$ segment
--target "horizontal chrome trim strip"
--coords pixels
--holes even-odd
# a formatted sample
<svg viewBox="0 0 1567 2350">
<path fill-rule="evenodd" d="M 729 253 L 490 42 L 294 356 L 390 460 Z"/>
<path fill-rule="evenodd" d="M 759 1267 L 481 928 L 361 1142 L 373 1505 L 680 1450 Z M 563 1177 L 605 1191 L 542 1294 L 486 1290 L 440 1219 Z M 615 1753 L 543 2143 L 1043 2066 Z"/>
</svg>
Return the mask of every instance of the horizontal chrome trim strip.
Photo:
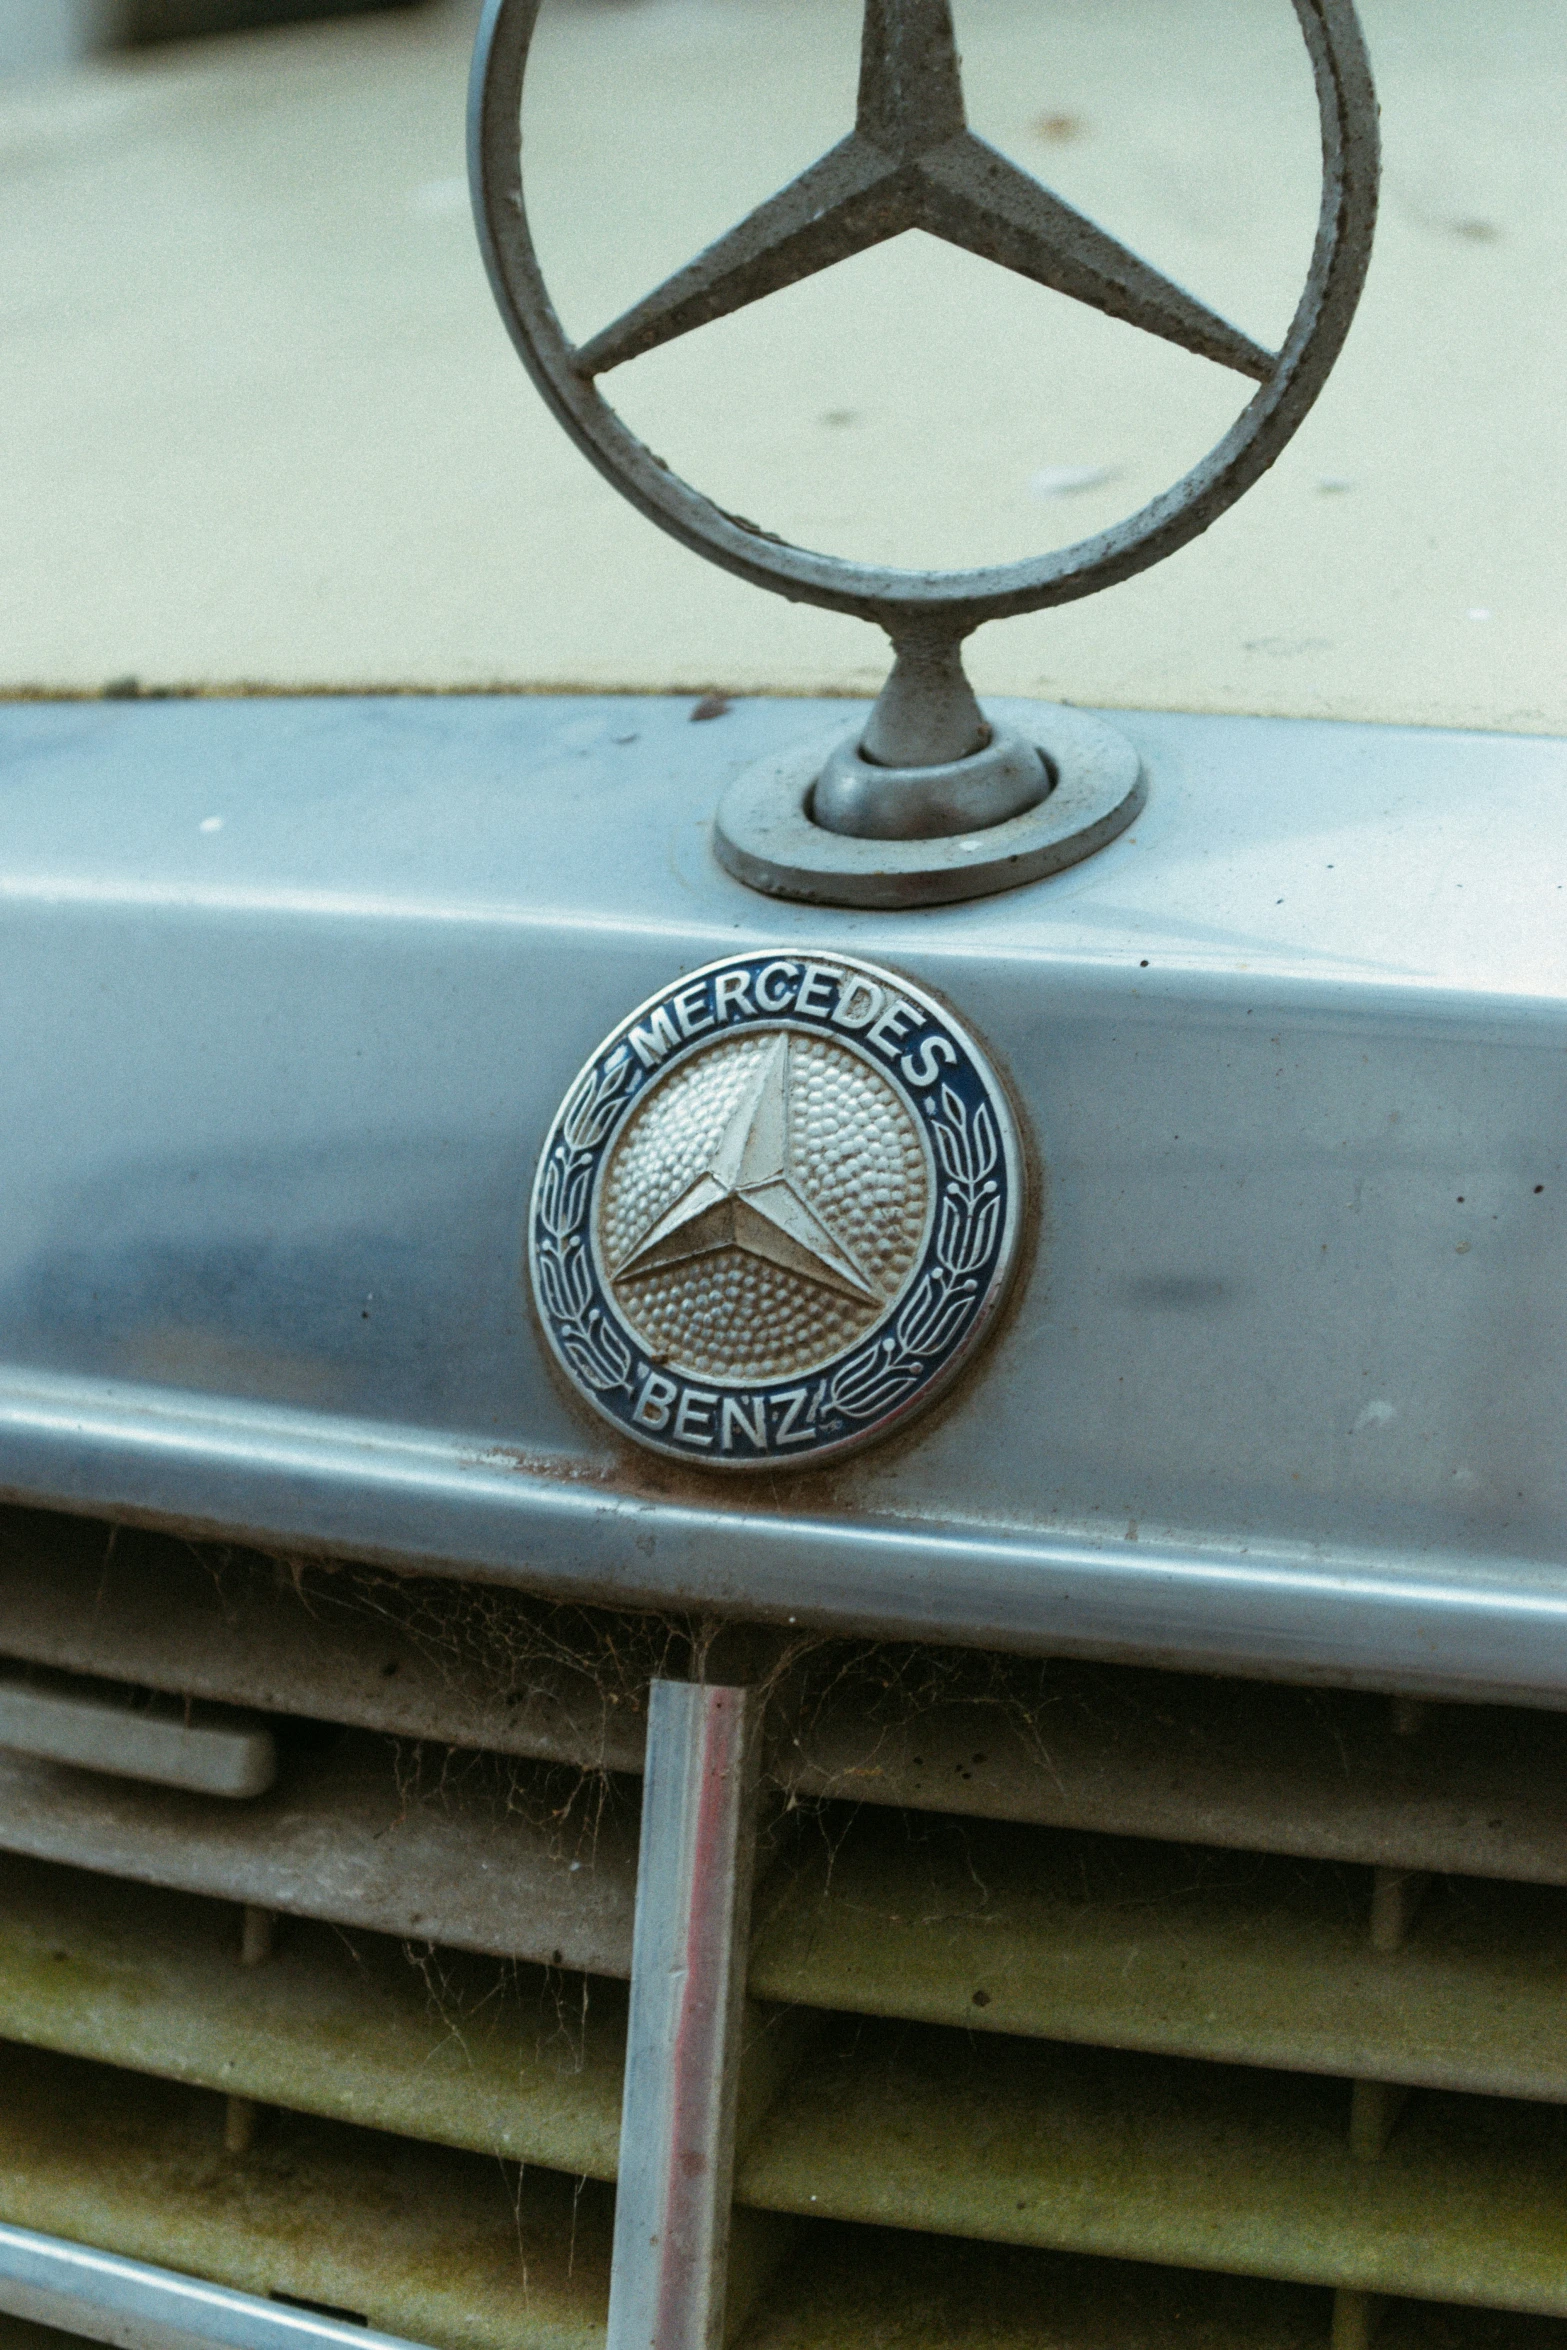
<svg viewBox="0 0 1567 2350">
<path fill-rule="evenodd" d="M 193 2345 L 220 2345 L 225 2350 L 411 2350 L 396 2337 L 259 2298 L 32 2231 L 0 2225 L 0 2311 L 131 2350 L 192 2350 Z"/>
<path fill-rule="evenodd" d="M 649 1498 L 585 1479 L 572 1459 L 517 1463 L 441 1433 L 204 1398 L 170 1390 L 36 1374 L 0 1376 L 1 1498 L 149 1521 L 188 1531 L 568 1591 L 587 1601 L 716 1610 L 880 1637 L 939 1638 L 993 1647 L 1189 1666 L 1546 1706 L 1567 1705 L 1567 1589 L 1549 1565 L 1450 1550 L 1388 1552 L 1164 1543 L 1144 1529 L 1136 1540 L 855 1516 L 842 1518 Z"/>
</svg>

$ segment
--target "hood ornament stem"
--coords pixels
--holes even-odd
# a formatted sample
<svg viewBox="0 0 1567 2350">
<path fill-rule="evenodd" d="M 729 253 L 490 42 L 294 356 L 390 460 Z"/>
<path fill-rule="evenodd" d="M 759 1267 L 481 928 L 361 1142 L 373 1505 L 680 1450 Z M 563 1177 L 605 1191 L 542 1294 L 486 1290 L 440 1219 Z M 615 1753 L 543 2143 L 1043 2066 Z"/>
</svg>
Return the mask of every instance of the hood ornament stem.
<svg viewBox="0 0 1567 2350">
<path fill-rule="evenodd" d="M 1014 729 L 992 723 L 981 710 L 962 666 L 961 637 L 951 622 L 938 619 L 906 625 L 894 641 L 895 663 L 861 735 L 835 744 L 822 766 L 802 811 L 813 826 L 832 834 L 867 840 L 906 841 L 949 839 L 992 828 L 1036 809 L 1052 790 L 1052 770 L 1041 750 Z M 724 856 L 722 811 L 719 853 Z"/>
<path fill-rule="evenodd" d="M 959 646 L 978 625 L 1091 594 L 1161 560 L 1201 533 L 1271 465 L 1305 417 L 1337 358 L 1364 285 L 1376 215 L 1379 151 L 1376 97 L 1353 0 L 1291 0 L 1314 73 L 1321 136 L 1322 194 L 1311 267 L 1283 347 L 1272 353 L 1053 193 L 968 128 L 949 0 L 865 0 L 856 120 L 836 146 L 580 347 L 569 343 L 547 294 L 531 239 L 522 184 L 521 92 L 539 0 L 485 0 L 470 86 L 469 154 L 476 223 L 494 294 L 521 356 L 559 421 L 623 495 L 685 544 L 758 585 L 879 623 L 895 644 L 894 671 L 861 736 L 740 776 L 717 813 L 715 851 L 737 878 L 779 895 L 857 906 L 932 904 L 1017 886 L 1088 856 L 1133 820 L 1145 785 L 1123 738 L 1063 710 L 1025 703 L 982 715 L 963 674 Z M 860 564 L 792 545 L 732 515 L 669 470 L 624 424 L 600 391 L 602 378 L 640 355 L 889 239 L 917 228 L 1231 371 L 1256 388 L 1227 434 L 1180 482 L 1107 531 L 1022 562 L 961 571 L 906 571 Z"/>
<path fill-rule="evenodd" d="M 894 639 L 895 662 L 859 740 L 864 758 L 886 768 L 924 767 L 968 757 L 986 744 L 990 731 L 964 671 L 961 654 L 962 636 L 940 620 L 908 627 Z"/>
</svg>

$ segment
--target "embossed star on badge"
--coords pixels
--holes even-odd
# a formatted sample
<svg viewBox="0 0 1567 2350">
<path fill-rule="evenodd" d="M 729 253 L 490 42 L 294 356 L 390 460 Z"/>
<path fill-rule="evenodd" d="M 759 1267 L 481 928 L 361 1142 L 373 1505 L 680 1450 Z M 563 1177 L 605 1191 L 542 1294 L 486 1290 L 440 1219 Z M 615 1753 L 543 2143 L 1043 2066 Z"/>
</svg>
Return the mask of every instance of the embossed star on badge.
<svg viewBox="0 0 1567 2350">
<path fill-rule="evenodd" d="M 859 1303 L 880 1304 L 880 1294 L 803 1195 L 791 1171 L 789 1100 L 791 1080 L 791 1039 L 781 1034 L 763 1051 L 714 1148 L 708 1166 L 669 1209 L 659 1216 L 613 1269 L 616 1280 L 731 1249 L 783 1268 Z"/>
</svg>

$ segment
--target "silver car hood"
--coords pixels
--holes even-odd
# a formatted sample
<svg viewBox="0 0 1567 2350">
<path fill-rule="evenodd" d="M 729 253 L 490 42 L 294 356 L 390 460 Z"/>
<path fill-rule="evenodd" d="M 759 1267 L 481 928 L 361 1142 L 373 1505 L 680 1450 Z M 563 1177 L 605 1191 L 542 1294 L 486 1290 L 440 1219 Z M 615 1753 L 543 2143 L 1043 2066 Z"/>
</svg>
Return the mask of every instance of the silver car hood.
<svg viewBox="0 0 1567 2350">
<path fill-rule="evenodd" d="M 1567 746 L 1555 741 L 1313 722 L 1116 714 L 1147 763 L 1151 799 L 1129 835 L 1078 869 L 1003 899 L 902 916 L 773 904 L 727 878 L 708 848 L 714 802 L 746 761 L 851 715 L 851 705 L 754 700 L 695 726 L 685 699 L 494 697 L 15 704 L 0 712 L 5 1104 L 0 1150 L 0 1484 L 10 1497 L 641 1604 L 735 1610 L 818 1625 L 1555 1701 L 1567 1699 L 1567 1441 L 1555 1382 L 1567 1353 Z M 524 1208 L 542 1135 L 581 1060 L 639 999 L 687 968 L 748 944 L 837 947 L 897 966 L 947 996 L 1009 1076 L 1035 1159 L 1037 1238 L 1005 1325 L 952 1396 L 901 1439 L 837 1469 L 738 1486 L 624 1450 L 549 1371 L 523 1283 Z"/>
</svg>

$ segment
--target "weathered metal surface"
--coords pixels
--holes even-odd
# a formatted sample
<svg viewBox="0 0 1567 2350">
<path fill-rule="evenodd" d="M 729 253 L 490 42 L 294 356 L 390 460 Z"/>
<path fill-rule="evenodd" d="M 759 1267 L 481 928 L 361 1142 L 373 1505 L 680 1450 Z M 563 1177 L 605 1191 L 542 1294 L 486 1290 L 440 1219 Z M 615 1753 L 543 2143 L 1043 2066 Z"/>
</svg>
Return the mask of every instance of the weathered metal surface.
<svg viewBox="0 0 1567 2350">
<path fill-rule="evenodd" d="M 1047 752 L 1055 780 L 1047 798 L 1037 794 L 1003 820 L 948 823 L 943 830 L 902 822 L 897 833 L 865 824 L 830 831 L 816 820 L 817 798 L 836 772 L 849 767 L 856 792 L 860 776 L 897 775 L 860 760 L 852 737 L 810 735 L 746 769 L 724 794 L 715 817 L 714 850 L 723 867 L 750 888 L 806 903 L 884 912 L 968 901 L 1053 876 L 1101 849 L 1137 820 L 1147 789 L 1138 756 L 1118 730 L 1084 714 L 1057 706 L 1008 702 L 989 705 L 1005 744 Z M 905 775 L 906 787 L 938 804 L 959 770 L 924 770 L 918 787 Z M 986 753 L 963 765 L 980 767 Z M 965 794 L 975 779 L 962 776 Z"/>
<path fill-rule="evenodd" d="M 608 2326 L 608 2350 L 720 2350 L 724 2342 L 737 2115 L 755 1841 L 762 1702 L 750 1689 L 658 1680 L 651 1693 Z"/>
<path fill-rule="evenodd" d="M 603 2350 L 611 2203 L 606 2189 L 539 2168 L 518 2172 L 487 2158 L 286 2114 L 272 2114 L 251 2155 L 237 2160 L 222 2153 L 223 2100 L 218 2096 L 14 2045 L 0 2049 L 0 2221 L 197 2276 L 264 2298 L 277 2294 L 361 2316 L 375 2329 L 441 2350 Z"/>
<path fill-rule="evenodd" d="M 848 2019 L 797 2078 L 741 2164 L 738 2193 L 765 2207 L 866 2222 L 1562 2316 L 1567 2310 L 1561 2243 L 1567 2220 L 1567 2113 L 1557 2106 L 1420 2093 L 1379 2161 L 1360 2162 L 1348 2146 L 1349 2085 L 1324 2079 Z"/>
<path fill-rule="evenodd" d="M 184 1698 L 201 1698 L 509 1755 L 566 1762 L 594 1771 L 641 1771 L 647 1687 L 614 1620 L 555 1622 L 513 1594 L 492 1588 L 460 1594 L 449 1584 L 358 1577 L 242 1553 L 200 1554 L 178 1540 L 51 1513 L 0 1508 L 0 1657 L 118 1678 Z M 566 1651 L 589 1655 L 587 1666 L 570 1661 Z"/>
<path fill-rule="evenodd" d="M 83 2338 L 115 2345 L 117 2350 L 246 2350 L 409 2350 L 408 2344 L 378 2330 L 289 2307 L 33 2231 L 0 2226 L 0 2310 L 7 2312 L 6 2350 L 72 2350 Z M 48 2321 L 49 2335 L 36 2334 L 31 2318 Z M 82 2328 L 68 2339 L 57 2328 Z"/>
<path fill-rule="evenodd" d="M 860 735 L 849 739 L 860 762 L 901 771 L 973 759 L 988 745 L 992 728 L 974 696 L 963 669 L 961 645 L 937 623 L 928 629 L 908 632 L 898 647 L 894 664 Z M 812 813 L 829 824 L 830 788 Z M 900 788 L 886 795 L 889 800 L 903 800 L 905 794 Z M 943 822 L 931 828 L 938 833 L 955 829 Z M 862 828 L 852 823 L 841 827 L 852 834 Z"/>
<path fill-rule="evenodd" d="M 851 1826 L 835 1816 L 806 1831 L 796 1873 L 769 1881 L 752 1956 L 751 1985 L 757 1997 L 959 2027 L 1316 2073 L 1567 2103 L 1567 1894 L 1456 1879 L 1441 1887 L 1396 1959 L 1370 1947 L 1368 1872 L 1113 1839 L 863 1815 Z"/>
<path fill-rule="evenodd" d="M 969 132 L 949 0 L 870 0 L 864 13 L 857 125 L 851 136 L 628 314 L 575 351 L 576 372 L 590 377 L 898 234 L 917 227 L 1265 383 L 1279 361 L 1047 193 L 1025 173 Z"/>
<path fill-rule="evenodd" d="M 615 2174 L 625 2032 L 625 1988 L 616 1982 L 488 1961 L 301 1920 L 288 1922 L 264 1967 L 242 1966 L 238 1914 L 227 1905 L 9 1858 L 0 1862 L 0 2038 L 96 2060 L 254 2102 L 567 2172 L 611 2180 Z"/>
<path fill-rule="evenodd" d="M 143 1691 L 81 1676 L 0 1670 L 0 1750 L 235 1801 L 252 1799 L 274 1784 L 277 1768 L 275 1741 L 265 1722 L 206 1706 L 199 1713 L 168 1700 L 149 1700 Z"/>
<path fill-rule="evenodd" d="M 1567 1724 L 1553 1712 L 1485 1707 L 1434 1708 L 1416 1736 L 1401 1735 L 1387 1701 L 1357 1692 L 1303 1690 L 1059 1663 L 1026 1687 L 1002 1679 L 978 1698 L 915 1703 L 889 1659 L 890 1696 L 852 1690 L 801 1717 L 777 1768 L 796 1794 L 1385 1867 L 1567 1885 Z"/>
<path fill-rule="evenodd" d="M 1040 752 L 1027 735 L 1000 724 L 983 726 L 981 744 L 966 754 L 929 762 L 918 768 L 901 768 L 878 761 L 851 738 L 840 742 L 821 769 L 811 789 L 805 815 L 813 826 L 853 838 L 934 840 L 966 832 L 991 829 L 1037 806 L 1051 790 L 1052 776 Z M 1020 871 L 1017 880 L 1035 877 Z"/>
<path fill-rule="evenodd" d="M 983 1366 L 906 1445 L 737 1508 L 707 1480 L 618 1453 L 551 1380 L 517 1280 L 525 1194 L 553 1108 L 592 1042 L 673 973 L 740 945 L 860 951 L 860 918 L 760 902 L 714 868 L 703 828 L 724 783 L 815 714 L 764 703 L 691 727 L 684 702 L 521 700 L 18 706 L 0 713 L 7 777 L 3 950 L 15 1093 L 0 1152 L 0 1478 L 13 1497 L 248 1532 L 278 1546 L 394 1559 L 623 1604 L 684 1604 L 842 1628 L 1549 1700 L 1567 1694 L 1567 1432 L 1537 1365 L 1567 1351 L 1560 1122 L 1567 967 L 1558 912 L 1563 751 L 1552 743 L 1384 729 L 1137 717 L 1123 721 L 1157 787 L 1140 822 L 1092 864 L 1022 895 L 877 923 L 876 956 L 954 999 L 1011 1080 L 1044 1169 L 1044 1246 Z M 376 739 L 375 823 L 349 774 L 368 727 Z"/>
<path fill-rule="evenodd" d="M 597 1813 L 594 1789 L 580 1786 L 561 1818 L 538 1782 L 498 1783 L 486 1765 L 436 1754 L 402 1756 L 380 1741 L 350 1735 L 329 1752 L 294 1759 L 272 1792 L 243 1808 L 0 1754 L 0 1849 L 133 1880 L 452 1947 L 611 1975 L 630 1974 L 636 1828 L 628 1806 Z"/>
</svg>

